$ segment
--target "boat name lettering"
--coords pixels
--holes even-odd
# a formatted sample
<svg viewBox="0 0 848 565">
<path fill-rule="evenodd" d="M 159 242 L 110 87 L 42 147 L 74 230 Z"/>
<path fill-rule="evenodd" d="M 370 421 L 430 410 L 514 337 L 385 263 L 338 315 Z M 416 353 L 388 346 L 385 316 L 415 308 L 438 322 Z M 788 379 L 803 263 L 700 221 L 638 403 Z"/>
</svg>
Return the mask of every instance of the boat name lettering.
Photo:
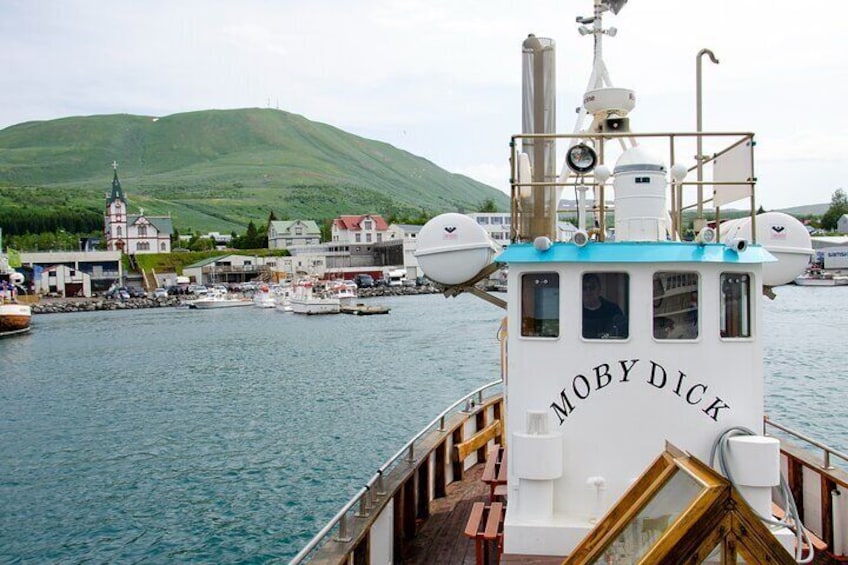
<svg viewBox="0 0 848 565">
<path fill-rule="evenodd" d="M 569 386 L 561 390 L 559 400 L 553 402 L 550 406 L 559 421 L 559 425 L 563 425 L 568 417 L 576 408 L 576 404 L 580 401 L 588 399 L 591 394 L 615 383 L 631 383 L 631 371 L 640 363 L 638 358 L 628 360 L 620 360 L 615 364 L 602 363 L 593 368 L 588 375 L 578 374 L 573 378 Z M 649 367 L 642 363 L 645 368 L 644 382 L 659 390 L 666 389 L 667 385 L 670 392 L 691 406 L 700 408 L 705 415 L 717 423 L 724 410 L 729 410 L 730 406 L 717 395 L 708 395 L 709 385 L 700 382 L 690 383 L 689 378 L 683 371 L 677 371 L 677 376 L 669 378 L 669 373 L 662 365 L 651 360 Z"/>
</svg>

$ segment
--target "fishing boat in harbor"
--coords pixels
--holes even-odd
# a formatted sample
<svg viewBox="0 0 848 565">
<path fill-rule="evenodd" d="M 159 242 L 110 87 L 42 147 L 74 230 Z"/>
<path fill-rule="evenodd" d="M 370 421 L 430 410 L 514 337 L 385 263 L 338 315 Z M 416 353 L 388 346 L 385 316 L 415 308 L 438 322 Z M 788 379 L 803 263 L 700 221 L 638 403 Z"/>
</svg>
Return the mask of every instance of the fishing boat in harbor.
<svg viewBox="0 0 848 565">
<path fill-rule="evenodd" d="M 8 255 L 0 251 L 0 337 L 16 335 L 30 331 L 32 314 L 31 306 L 20 299 L 24 292 L 24 276 L 16 271 L 10 266 Z"/>
<path fill-rule="evenodd" d="M 190 308 L 197 309 L 213 309 L 250 306 L 253 305 L 253 301 L 247 298 L 239 296 L 234 296 L 224 289 L 218 288 L 211 288 L 205 295 L 200 298 L 187 302 Z"/>
<path fill-rule="evenodd" d="M 753 132 L 702 132 L 700 116 L 700 60 L 714 54 L 706 48 L 697 54 L 697 131 L 655 132 L 630 127 L 637 96 L 632 90 L 613 87 L 603 57 L 604 17 L 619 12 L 627 0 L 594 0 L 594 13 L 577 18 L 580 34 L 595 39 L 592 72 L 573 133 L 555 134 L 554 41 L 531 35 L 523 42 L 523 133 L 510 139 L 512 242 L 502 253 L 478 224 L 463 214 L 444 214 L 428 222 L 418 234 L 416 257 L 426 276 L 443 286 L 447 297 L 469 292 L 506 311 L 498 331 L 502 366 L 499 378 L 454 403 L 392 456 L 294 559 L 291 563 L 604 563 L 837 563 L 848 555 L 848 474 L 833 465 L 848 456 L 769 419 L 764 412 L 762 297 L 780 300 L 778 287 L 792 282 L 807 266 L 812 250 L 809 234 L 798 220 L 782 213 L 757 214 Z M 568 241 L 557 240 L 557 206 L 563 190 L 573 191 L 578 207 L 578 229 Z M 474 286 L 505 265 L 508 269 L 505 301 Z M 746 218 L 722 224 L 719 207 L 740 200 L 749 204 Z M 688 239 L 683 210 L 696 210 L 695 239 Z M 555 163 L 557 143 L 565 144 L 565 165 Z"/>
<path fill-rule="evenodd" d="M 260 284 L 253 296 L 253 305 L 260 308 L 275 308 L 277 305 L 276 296 L 272 293 L 271 289 L 268 285 L 263 283 L 264 284 Z"/>
<path fill-rule="evenodd" d="M 837 286 L 848 285 L 848 275 L 841 273 L 813 268 L 806 271 L 794 279 L 794 283 L 799 286 Z"/>
<path fill-rule="evenodd" d="M 336 314 L 340 313 L 340 302 L 337 297 L 329 295 L 322 287 L 316 288 L 316 284 L 310 280 L 304 280 L 296 283 L 291 296 L 288 301 L 292 312 L 296 314 L 317 315 L 332 314 Z"/>
</svg>

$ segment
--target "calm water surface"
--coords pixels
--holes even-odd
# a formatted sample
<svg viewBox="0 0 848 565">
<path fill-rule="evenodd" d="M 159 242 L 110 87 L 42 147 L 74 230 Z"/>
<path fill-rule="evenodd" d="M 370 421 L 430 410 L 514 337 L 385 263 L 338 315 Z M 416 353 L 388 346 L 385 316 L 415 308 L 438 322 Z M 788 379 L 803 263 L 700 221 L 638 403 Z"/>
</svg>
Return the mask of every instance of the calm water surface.
<svg viewBox="0 0 848 565">
<path fill-rule="evenodd" d="M 458 396 L 498 377 L 497 322 L 503 313 L 473 296 L 447 300 L 438 295 L 376 299 L 393 309 L 388 316 L 305 317 L 252 308 L 200 311 L 165 309 L 36 316 L 32 334 L 0 342 L 0 562 L 287 562 L 390 455 Z M 842 341 L 848 333 L 848 319 L 837 314 L 848 306 L 848 289 L 783 287 L 776 302 L 765 301 L 767 412 L 774 418 L 846 450 L 848 411 L 840 370 L 848 361 Z"/>
</svg>

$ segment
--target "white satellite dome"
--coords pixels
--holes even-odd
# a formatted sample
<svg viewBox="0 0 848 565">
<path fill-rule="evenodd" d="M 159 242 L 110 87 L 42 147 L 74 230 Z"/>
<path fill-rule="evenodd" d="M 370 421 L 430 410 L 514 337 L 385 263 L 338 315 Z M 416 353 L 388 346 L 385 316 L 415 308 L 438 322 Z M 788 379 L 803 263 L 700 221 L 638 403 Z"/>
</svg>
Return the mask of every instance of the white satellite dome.
<svg viewBox="0 0 848 565">
<path fill-rule="evenodd" d="M 416 256 L 420 267 L 426 276 L 432 280 L 444 285 L 457 285 L 470 280 L 485 267 L 491 263 L 498 248 L 484 229 L 468 216 L 456 213 L 446 213 L 433 218 L 424 225 L 418 235 Z"/>
<path fill-rule="evenodd" d="M 790 282 L 805 270 L 809 263 L 809 259 L 813 252 L 810 234 L 801 222 L 792 216 L 781 212 L 768 212 L 756 216 L 756 242 L 770 252 L 779 261 L 763 264 L 763 284 L 767 286 L 779 286 Z M 722 222 L 719 229 L 720 241 L 727 242 L 734 240 L 751 241 L 751 217 L 746 217 Z"/>
</svg>

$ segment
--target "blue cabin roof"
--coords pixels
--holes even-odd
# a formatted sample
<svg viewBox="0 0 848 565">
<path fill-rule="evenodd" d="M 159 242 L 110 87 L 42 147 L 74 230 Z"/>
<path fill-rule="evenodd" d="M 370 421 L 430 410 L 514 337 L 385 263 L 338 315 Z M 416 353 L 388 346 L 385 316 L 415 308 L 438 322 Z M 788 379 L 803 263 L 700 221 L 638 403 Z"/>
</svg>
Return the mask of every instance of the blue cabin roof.
<svg viewBox="0 0 848 565">
<path fill-rule="evenodd" d="M 547 251 L 539 251 L 530 243 L 512 244 L 496 257 L 495 261 L 502 263 L 677 263 L 685 262 L 698 263 L 758 264 L 778 261 L 775 257 L 760 245 L 750 245 L 741 253 L 727 247 L 723 244 L 707 244 L 680 242 L 589 242 L 583 247 L 570 243 L 554 243 Z"/>
</svg>

